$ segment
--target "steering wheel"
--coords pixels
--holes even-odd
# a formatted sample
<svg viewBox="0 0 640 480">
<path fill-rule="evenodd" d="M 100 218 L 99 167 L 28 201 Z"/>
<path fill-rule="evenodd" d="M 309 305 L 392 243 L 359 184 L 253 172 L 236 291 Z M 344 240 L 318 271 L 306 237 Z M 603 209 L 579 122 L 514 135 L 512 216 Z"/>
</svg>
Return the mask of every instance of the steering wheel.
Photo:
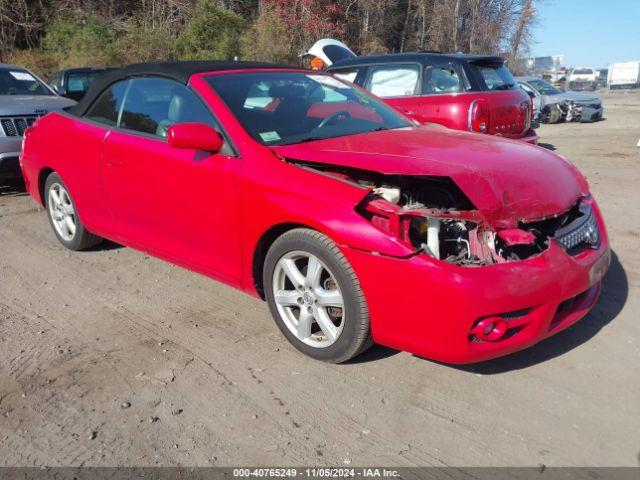
<svg viewBox="0 0 640 480">
<path fill-rule="evenodd" d="M 343 111 L 338 111 L 330 115 L 321 121 L 317 128 L 322 128 L 334 122 L 340 118 L 341 117 L 350 118 L 351 114 L 347 111 L 345 110 L 341 110 Z"/>
</svg>

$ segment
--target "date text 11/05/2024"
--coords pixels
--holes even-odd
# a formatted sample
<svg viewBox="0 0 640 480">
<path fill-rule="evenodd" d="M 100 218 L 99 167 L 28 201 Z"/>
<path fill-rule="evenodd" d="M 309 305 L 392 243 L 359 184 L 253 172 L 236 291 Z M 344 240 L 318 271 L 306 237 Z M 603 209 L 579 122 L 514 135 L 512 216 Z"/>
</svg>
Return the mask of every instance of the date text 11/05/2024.
<svg viewBox="0 0 640 480">
<path fill-rule="evenodd" d="M 367 478 L 390 478 L 399 477 L 399 473 L 397 470 L 384 468 L 305 468 L 301 469 L 297 468 L 242 468 L 233 470 L 233 478 L 248 478 L 252 477 L 265 478 L 287 477 L 294 478 L 298 477 L 303 478 L 354 478 L 358 477 Z"/>
</svg>

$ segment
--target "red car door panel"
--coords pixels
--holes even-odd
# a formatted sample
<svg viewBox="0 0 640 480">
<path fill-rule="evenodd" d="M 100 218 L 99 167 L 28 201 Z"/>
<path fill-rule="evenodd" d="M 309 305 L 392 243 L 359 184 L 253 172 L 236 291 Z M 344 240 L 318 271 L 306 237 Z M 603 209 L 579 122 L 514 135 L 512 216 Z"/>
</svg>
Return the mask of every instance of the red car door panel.
<svg viewBox="0 0 640 480">
<path fill-rule="evenodd" d="M 73 196 L 77 205 L 78 212 L 84 224 L 93 231 L 102 232 L 109 227 L 111 219 L 104 200 L 104 196 L 100 194 L 102 188 L 100 178 L 100 158 L 103 142 L 108 129 L 98 124 L 78 120 L 66 115 L 61 115 L 57 117 L 52 117 L 50 121 L 58 123 L 49 132 L 51 137 L 57 136 L 59 131 L 64 131 L 66 136 L 69 140 L 65 142 L 56 141 L 56 157 L 61 159 L 60 165 L 57 169 Z M 55 141 L 53 137 L 49 141 Z"/>
<path fill-rule="evenodd" d="M 240 159 L 222 154 L 213 155 L 199 151 L 173 149 L 164 140 L 113 130 L 105 140 L 103 153 L 104 177 L 107 200 L 114 221 L 115 231 L 121 240 L 180 263 L 188 264 L 219 277 L 235 279 L 239 271 L 240 253 L 239 233 Z"/>
<path fill-rule="evenodd" d="M 433 122 L 442 124 L 450 128 L 457 128 L 455 117 L 451 118 L 440 113 L 440 102 L 444 100 L 446 105 L 450 99 L 449 96 L 443 99 L 438 96 L 409 96 L 405 97 L 398 97 L 383 99 L 389 105 L 411 118 L 421 123 Z"/>
</svg>

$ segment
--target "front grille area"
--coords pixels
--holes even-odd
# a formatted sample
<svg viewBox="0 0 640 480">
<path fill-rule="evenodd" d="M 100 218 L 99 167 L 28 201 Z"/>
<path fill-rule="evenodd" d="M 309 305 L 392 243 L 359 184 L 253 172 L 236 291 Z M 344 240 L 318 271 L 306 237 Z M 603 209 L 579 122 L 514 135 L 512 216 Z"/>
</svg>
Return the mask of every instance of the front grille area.
<svg viewBox="0 0 640 480">
<path fill-rule="evenodd" d="M 25 131 L 28 127 L 33 125 L 38 118 L 38 116 L 30 115 L 32 116 L 16 117 L 8 117 L 0 118 L 0 125 L 5 136 L 12 137 L 19 136 L 23 136 Z"/>
<path fill-rule="evenodd" d="M 589 247 L 594 248 L 598 246 L 600 242 L 600 232 L 597 222 L 590 205 L 584 204 L 579 208 L 582 215 L 567 225 L 561 228 L 556 231 L 555 238 L 567 251 L 571 252 L 583 247 Z"/>
</svg>

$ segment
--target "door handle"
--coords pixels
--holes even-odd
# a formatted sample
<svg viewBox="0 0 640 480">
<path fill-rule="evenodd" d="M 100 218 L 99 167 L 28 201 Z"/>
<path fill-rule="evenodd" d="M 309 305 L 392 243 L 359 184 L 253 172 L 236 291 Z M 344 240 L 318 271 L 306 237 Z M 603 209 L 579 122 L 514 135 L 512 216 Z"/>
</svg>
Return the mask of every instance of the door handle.
<svg viewBox="0 0 640 480">
<path fill-rule="evenodd" d="M 108 159 L 106 162 L 106 166 L 109 167 L 119 167 L 123 165 L 122 161 L 118 159 Z"/>
</svg>

